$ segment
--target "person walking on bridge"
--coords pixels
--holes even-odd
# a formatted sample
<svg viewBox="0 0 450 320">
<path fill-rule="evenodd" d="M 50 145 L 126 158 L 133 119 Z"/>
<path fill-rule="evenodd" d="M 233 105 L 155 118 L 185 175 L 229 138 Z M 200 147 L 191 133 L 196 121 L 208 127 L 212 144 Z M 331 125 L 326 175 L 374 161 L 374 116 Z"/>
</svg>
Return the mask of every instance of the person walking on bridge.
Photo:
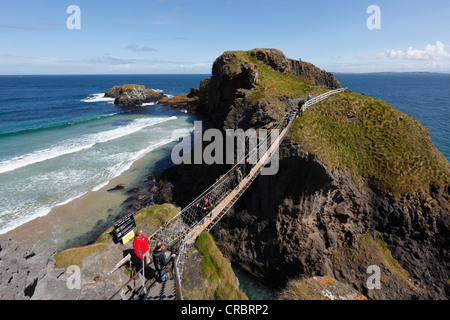
<svg viewBox="0 0 450 320">
<path fill-rule="evenodd" d="M 201 208 L 202 217 L 201 217 L 202 219 L 214 209 L 214 206 L 206 195 L 205 197 L 204 195 L 203 200 L 201 200 L 196 206 L 200 208 Z"/>
<path fill-rule="evenodd" d="M 168 257 L 167 257 L 164 249 L 163 248 L 163 243 L 162 241 L 158 241 L 154 250 L 152 254 L 154 261 L 155 268 L 158 273 L 160 282 L 166 282 L 166 267 L 169 262 L 174 258 L 177 256 L 173 254 Z"/>
<path fill-rule="evenodd" d="M 236 184 L 236 190 L 238 189 L 240 184 L 243 179 L 243 175 L 241 169 L 237 166 L 235 169 L 235 174 L 237 186 Z"/>
<path fill-rule="evenodd" d="M 285 126 L 286 128 L 289 124 L 292 118 L 292 116 L 289 112 L 285 117 Z"/>
<path fill-rule="evenodd" d="M 151 260 L 149 248 L 148 243 L 149 238 L 143 236 L 143 230 L 138 230 L 134 238 L 133 243 L 134 252 L 138 258 L 144 261 L 144 266 L 147 266 L 151 264 Z"/>
</svg>

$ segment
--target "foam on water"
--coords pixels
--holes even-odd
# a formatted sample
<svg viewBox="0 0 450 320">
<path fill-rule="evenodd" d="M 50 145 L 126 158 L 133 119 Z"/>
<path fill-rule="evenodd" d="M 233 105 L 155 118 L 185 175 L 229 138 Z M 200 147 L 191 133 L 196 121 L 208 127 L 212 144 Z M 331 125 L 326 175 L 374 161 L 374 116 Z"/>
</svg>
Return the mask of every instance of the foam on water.
<svg viewBox="0 0 450 320">
<path fill-rule="evenodd" d="M 86 135 L 79 138 L 76 138 L 63 141 L 49 148 L 35 151 L 34 152 L 4 160 L 0 162 L 0 174 L 15 170 L 23 167 L 58 157 L 69 154 L 79 152 L 83 150 L 88 149 L 99 143 L 103 143 L 135 133 L 147 127 L 163 123 L 168 121 L 178 119 L 175 117 L 171 117 L 169 118 L 148 118 L 135 120 L 128 125 L 111 130 L 94 134 Z"/>
<path fill-rule="evenodd" d="M 96 94 L 91 94 L 90 96 L 83 99 L 81 101 L 88 103 L 107 102 L 105 103 L 113 104 L 115 100 L 114 98 L 104 97 L 104 93 L 94 93 Z"/>
<path fill-rule="evenodd" d="M 92 166 L 75 165 L 77 161 L 72 158 L 67 160 L 67 170 L 56 167 L 54 171 L 44 172 L 30 176 L 22 180 L 18 177 L 16 181 L 9 179 L 14 184 L 8 185 L 8 194 L 1 194 L 0 199 L 3 206 L 0 216 L 1 225 L 0 234 L 6 233 L 27 222 L 46 215 L 55 207 L 64 205 L 85 195 L 90 190 L 85 187 L 91 185 L 90 191 L 97 191 L 108 185 L 111 179 L 119 176 L 124 172 L 130 169 L 133 163 L 152 151 L 173 141 L 169 135 L 151 143 L 145 148 L 132 152 L 122 152 L 104 155 L 98 162 L 97 166 L 102 168 L 102 170 Z M 79 162 L 84 163 L 98 153 L 92 153 L 80 157 Z M 16 197 L 8 197 L 9 193 L 14 194 Z M 4 185 L 0 183 L 0 191 Z M 44 194 L 40 190 L 45 190 Z"/>
</svg>

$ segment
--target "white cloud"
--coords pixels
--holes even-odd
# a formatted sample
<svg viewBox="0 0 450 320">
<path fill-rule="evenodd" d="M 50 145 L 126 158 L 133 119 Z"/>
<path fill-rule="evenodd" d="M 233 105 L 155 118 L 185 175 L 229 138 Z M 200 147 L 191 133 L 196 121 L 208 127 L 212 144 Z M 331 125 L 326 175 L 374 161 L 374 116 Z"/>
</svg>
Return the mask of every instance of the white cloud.
<svg viewBox="0 0 450 320">
<path fill-rule="evenodd" d="M 446 51 L 446 47 L 441 41 L 437 41 L 435 45 L 428 44 L 425 49 L 419 50 L 421 49 L 414 49 L 413 47 L 409 47 L 405 50 L 398 50 L 392 49 L 386 51 L 385 56 L 389 58 L 400 59 L 423 60 L 441 60 L 450 58 L 450 54 Z"/>
<path fill-rule="evenodd" d="M 129 50 L 137 52 L 150 52 L 157 51 L 157 50 L 151 47 L 147 46 L 143 46 L 139 47 L 139 46 L 135 44 L 131 44 L 126 47 L 127 50 Z"/>
<path fill-rule="evenodd" d="M 357 58 L 364 60 L 385 59 L 392 59 L 413 60 L 434 61 L 445 60 L 450 59 L 450 54 L 446 50 L 447 46 L 440 41 L 436 41 L 436 44 L 429 44 L 423 49 L 416 49 L 412 47 L 409 47 L 404 50 L 392 49 L 386 50 L 385 52 L 381 52 L 373 56 L 358 55 Z"/>
</svg>

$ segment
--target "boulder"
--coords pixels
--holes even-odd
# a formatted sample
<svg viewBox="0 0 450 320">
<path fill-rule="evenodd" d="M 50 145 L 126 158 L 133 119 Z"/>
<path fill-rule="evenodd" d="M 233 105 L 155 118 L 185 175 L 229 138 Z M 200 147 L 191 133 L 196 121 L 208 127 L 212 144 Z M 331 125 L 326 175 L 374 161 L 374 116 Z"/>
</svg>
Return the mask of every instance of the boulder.
<svg viewBox="0 0 450 320">
<path fill-rule="evenodd" d="M 147 89 L 144 85 L 126 84 L 121 86 L 115 86 L 109 90 L 105 93 L 104 97 L 115 98 L 114 105 L 124 107 L 135 107 L 142 106 L 143 103 L 148 103 L 157 102 L 166 96 L 159 92 L 153 90 Z"/>
</svg>

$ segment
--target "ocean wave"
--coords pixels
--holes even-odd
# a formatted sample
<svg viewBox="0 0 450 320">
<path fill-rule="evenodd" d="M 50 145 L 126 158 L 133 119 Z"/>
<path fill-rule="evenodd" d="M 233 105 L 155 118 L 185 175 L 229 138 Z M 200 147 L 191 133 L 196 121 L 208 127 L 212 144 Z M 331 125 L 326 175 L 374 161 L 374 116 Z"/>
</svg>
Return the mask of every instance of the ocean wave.
<svg viewBox="0 0 450 320">
<path fill-rule="evenodd" d="M 103 119 L 112 117 L 123 114 L 123 112 L 114 113 L 99 115 L 93 115 L 92 117 L 79 119 L 72 119 L 61 124 L 61 123 L 56 124 L 52 125 L 43 126 L 39 126 L 35 128 L 26 129 L 15 131 L 0 133 L 0 139 L 9 137 L 16 136 L 33 133 L 44 131 L 64 128 L 96 121 Z"/>
<path fill-rule="evenodd" d="M 168 138 L 159 141 L 153 144 L 146 148 L 134 153 L 130 153 L 125 157 L 128 161 L 120 163 L 114 167 L 114 170 L 111 170 L 108 175 L 107 180 L 94 187 L 91 191 L 97 191 L 108 185 L 111 179 L 120 176 L 124 172 L 131 168 L 133 163 L 152 151 L 158 148 L 168 144 L 175 140 Z"/>
<path fill-rule="evenodd" d="M 38 218 L 46 216 L 53 208 L 65 205 L 85 195 L 88 192 L 84 192 L 63 201 L 51 207 L 50 206 L 40 207 L 31 215 L 16 217 L 10 221 L 0 221 L 0 225 L 2 225 L 2 229 L 0 229 L 0 235 L 11 231 L 22 225 L 31 221 Z M 29 210 L 26 211 L 29 212 Z M 8 215 L 8 213 L 5 214 Z"/>
<path fill-rule="evenodd" d="M 104 93 L 93 93 L 95 94 L 91 94 L 90 96 L 83 99 L 81 101 L 89 103 L 104 102 L 111 104 L 113 104 L 115 100 L 114 98 L 104 97 Z"/>
<path fill-rule="evenodd" d="M 43 183 L 50 181 L 54 184 L 62 184 L 67 187 L 67 180 L 73 181 L 74 180 L 83 180 L 87 175 L 98 184 L 94 187 L 89 188 L 93 193 L 107 186 L 111 180 L 119 176 L 126 171 L 130 169 L 135 162 L 154 150 L 158 148 L 173 142 L 173 139 L 166 137 L 152 143 L 147 148 L 134 152 L 128 152 L 109 156 L 108 161 L 111 165 L 107 166 L 100 175 L 92 174 L 91 170 L 87 170 L 81 174 L 77 171 L 66 170 L 59 172 L 44 173 L 34 177 L 29 178 L 25 185 L 32 186 L 38 186 Z M 87 194 L 89 189 L 72 192 L 68 188 L 65 192 L 61 193 L 54 199 L 44 204 L 37 205 L 34 200 L 28 197 L 26 201 L 19 204 L 11 203 L 4 208 L 4 212 L 0 216 L 0 234 L 6 233 L 28 222 L 40 217 L 46 216 L 54 208 L 65 205 Z M 60 197 L 61 194 L 67 197 L 65 199 Z M 73 184 L 78 184 L 78 181 Z"/>
<path fill-rule="evenodd" d="M 112 130 L 100 132 L 95 134 L 88 134 L 75 139 L 68 139 L 48 148 L 12 158 L 0 162 L 0 174 L 8 172 L 37 163 L 56 158 L 61 156 L 78 152 L 91 148 L 96 144 L 103 143 L 123 137 L 137 132 L 145 128 L 163 123 L 169 121 L 177 119 L 178 118 L 174 116 L 169 118 L 161 118 L 141 119 L 135 120 L 129 124 Z"/>
</svg>

